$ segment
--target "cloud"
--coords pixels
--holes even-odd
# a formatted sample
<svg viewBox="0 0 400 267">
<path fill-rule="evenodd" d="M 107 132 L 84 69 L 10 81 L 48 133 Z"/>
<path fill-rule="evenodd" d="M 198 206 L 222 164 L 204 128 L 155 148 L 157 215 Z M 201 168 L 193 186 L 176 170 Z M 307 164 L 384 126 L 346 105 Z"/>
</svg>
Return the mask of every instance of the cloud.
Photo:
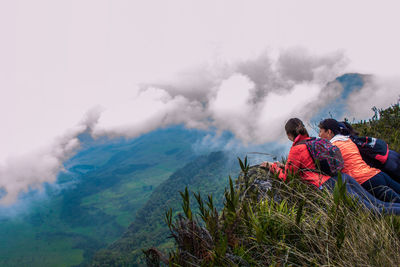
<svg viewBox="0 0 400 267">
<path fill-rule="evenodd" d="M 200 102 L 196 101 L 191 101 L 180 95 L 174 97 L 169 94 L 166 90 L 158 88 L 151 87 L 140 92 L 134 97 L 127 101 L 125 100 L 117 107 L 104 111 L 99 119 L 98 123 L 93 127 L 93 135 L 96 137 L 106 135 L 111 137 L 122 136 L 133 138 L 158 128 L 176 124 L 183 124 L 189 128 L 197 128 L 202 129 L 206 128 L 205 117 L 206 115 Z"/>
<path fill-rule="evenodd" d="M 54 183 L 59 172 L 64 170 L 63 163 L 77 152 L 80 147 L 78 136 L 83 133 L 90 132 L 92 127 L 96 124 L 100 115 L 98 107 L 88 111 L 80 123 L 75 127 L 70 129 L 60 136 L 54 139 L 52 143 L 39 149 L 18 155 L 14 155 L 7 158 L 0 165 L 0 185 L 1 193 L 0 204 L 9 205 L 15 202 L 21 193 L 26 193 L 32 190 L 41 190 L 43 183 Z"/>
<path fill-rule="evenodd" d="M 312 117 L 315 112 L 327 102 L 331 101 L 338 87 L 335 82 L 327 84 L 345 71 L 347 60 L 343 53 L 333 53 L 319 56 L 310 54 L 305 48 L 284 49 L 280 57 L 274 58 L 265 52 L 246 61 L 228 62 L 224 64 L 216 64 L 214 69 L 207 66 L 186 71 L 184 76 L 179 78 L 177 82 L 158 83 L 157 85 L 142 85 L 137 94 L 128 99 L 121 101 L 119 105 L 103 112 L 93 132 L 95 136 L 107 135 L 112 136 L 125 136 L 131 138 L 158 128 L 174 124 L 182 124 L 190 128 L 207 129 L 211 127 L 219 131 L 229 131 L 238 139 L 246 143 L 263 143 L 273 141 L 281 136 L 285 120 L 293 116 L 301 117 L 307 120 Z M 301 66 L 302 73 L 296 73 Z M 195 91 L 184 88 L 198 88 Z M 199 73 L 198 77 L 194 78 Z"/>
<path fill-rule="evenodd" d="M 251 129 L 254 120 L 248 115 L 253 113 L 254 108 L 251 101 L 252 92 L 255 88 L 255 84 L 247 77 L 241 74 L 233 74 L 231 77 L 221 82 L 220 86 L 216 89 L 215 96 L 210 99 L 208 103 L 208 108 L 213 124 L 217 129 L 230 131 L 234 133 L 239 139 L 246 140 L 249 135 L 250 137 Z"/>
<path fill-rule="evenodd" d="M 8 158 L 0 167 L 0 187 L 5 193 L 0 200 L 0 204 L 11 204 L 17 199 L 19 194 L 23 192 L 27 192 L 32 189 L 36 189 L 41 188 L 43 182 L 47 182 L 51 183 L 56 181 L 57 174 L 63 169 L 63 162 L 79 148 L 79 140 L 76 138 L 77 134 L 72 132 L 62 137 L 57 139 L 54 143 L 49 146 L 38 151 L 35 151 L 18 156 Z M 78 128 L 77 132 L 82 132 Z"/>
<path fill-rule="evenodd" d="M 382 109 L 394 104 L 398 104 L 400 99 L 400 92 L 399 88 L 400 84 L 400 78 L 392 78 L 377 76 L 373 76 L 369 75 L 367 76 L 363 76 L 364 85 L 361 89 L 351 93 L 348 97 L 347 102 L 348 113 L 347 115 L 349 119 L 355 118 L 359 120 L 371 118 L 374 114 L 372 107 L 377 107 L 378 109 Z"/>
</svg>

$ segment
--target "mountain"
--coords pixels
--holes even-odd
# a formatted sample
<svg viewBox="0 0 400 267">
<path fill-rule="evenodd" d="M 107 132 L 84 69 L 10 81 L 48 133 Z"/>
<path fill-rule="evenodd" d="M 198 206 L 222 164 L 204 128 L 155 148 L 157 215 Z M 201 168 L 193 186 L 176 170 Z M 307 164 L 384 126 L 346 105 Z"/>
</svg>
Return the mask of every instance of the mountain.
<svg viewBox="0 0 400 267">
<path fill-rule="evenodd" d="M 313 122 L 318 123 L 324 118 L 330 117 L 337 118 L 342 118 L 347 111 L 347 100 L 350 95 L 360 90 L 364 85 L 366 80 L 370 78 L 370 75 L 367 75 L 355 73 L 348 73 L 338 77 L 333 81 L 327 84 L 327 87 L 334 86 L 339 83 L 343 89 L 342 91 L 337 91 L 338 95 L 333 99 L 327 103 L 315 114 L 311 120 Z"/>
<path fill-rule="evenodd" d="M 182 211 L 179 203 L 181 199 L 179 192 L 183 192 L 188 185 L 195 192 L 200 192 L 204 197 L 208 194 L 213 194 L 216 206 L 222 206 L 222 201 L 223 193 L 228 181 L 228 177 L 229 173 L 238 173 L 235 162 L 228 155 L 222 152 L 214 152 L 208 155 L 199 157 L 194 160 L 175 172 L 156 189 L 143 207 L 139 210 L 135 219 L 124 234 L 121 239 L 111 244 L 108 249 L 100 252 L 94 257 L 93 266 L 103 266 L 108 264 L 112 266 L 124 265 L 131 266 L 138 264 L 143 264 L 142 259 L 142 248 L 146 248 L 157 246 L 166 248 L 171 247 L 172 243 L 168 238 L 168 228 L 164 221 L 165 212 L 171 207 L 175 215 Z"/>
<path fill-rule="evenodd" d="M 146 202 L 154 190 L 174 172 L 196 157 L 192 147 L 195 142 L 203 137 L 204 133 L 179 127 L 172 127 L 147 134 L 135 139 L 93 140 L 86 136 L 81 136 L 84 148 L 65 164 L 66 171 L 60 174 L 55 185 L 45 184 L 42 192 L 32 192 L 21 197 L 20 201 L 13 206 L 0 208 L 0 266 L 72 266 L 86 263 L 97 249 L 105 247 L 120 237 L 135 218 L 135 214 Z M 22 210 L 17 214 L 5 216 L 15 210 Z"/>
</svg>

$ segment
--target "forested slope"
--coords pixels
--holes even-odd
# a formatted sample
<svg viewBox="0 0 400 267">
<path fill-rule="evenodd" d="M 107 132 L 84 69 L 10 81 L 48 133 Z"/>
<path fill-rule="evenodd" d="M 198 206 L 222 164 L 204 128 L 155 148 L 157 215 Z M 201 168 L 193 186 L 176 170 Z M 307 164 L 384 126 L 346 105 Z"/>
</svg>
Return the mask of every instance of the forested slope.
<svg viewBox="0 0 400 267">
<path fill-rule="evenodd" d="M 204 194 L 212 193 L 214 197 L 216 205 L 221 207 L 224 189 L 227 183 L 229 173 L 233 171 L 237 173 L 238 168 L 236 166 L 236 171 L 232 170 L 232 161 L 222 152 L 214 152 L 206 156 L 201 156 L 177 171 L 158 187 L 156 188 L 147 202 L 138 212 L 135 219 L 121 239 L 115 242 L 106 249 L 99 252 L 94 258 L 93 265 L 98 266 L 110 265 L 111 266 L 123 266 L 121 265 L 134 266 L 144 264 L 142 249 L 154 246 L 165 248 L 171 248 L 173 244 L 170 239 L 167 238 L 169 234 L 167 226 L 164 219 L 166 210 L 172 208 L 176 214 L 182 211 L 179 192 L 184 190 L 188 185 L 192 191 Z"/>
</svg>

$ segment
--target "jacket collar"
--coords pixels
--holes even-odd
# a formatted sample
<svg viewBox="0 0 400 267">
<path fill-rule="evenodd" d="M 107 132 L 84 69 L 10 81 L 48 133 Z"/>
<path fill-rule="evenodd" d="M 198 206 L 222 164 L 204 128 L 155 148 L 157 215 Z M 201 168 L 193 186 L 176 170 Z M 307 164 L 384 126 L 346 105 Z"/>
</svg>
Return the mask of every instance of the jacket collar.
<svg viewBox="0 0 400 267">
<path fill-rule="evenodd" d="M 299 142 L 303 140 L 306 140 L 311 138 L 305 135 L 298 135 L 295 139 L 293 143 L 293 146 L 297 144 Z"/>
<path fill-rule="evenodd" d="M 345 136 L 340 134 L 336 135 L 329 141 L 332 143 L 338 141 L 345 141 L 349 140 L 349 136 Z"/>
</svg>

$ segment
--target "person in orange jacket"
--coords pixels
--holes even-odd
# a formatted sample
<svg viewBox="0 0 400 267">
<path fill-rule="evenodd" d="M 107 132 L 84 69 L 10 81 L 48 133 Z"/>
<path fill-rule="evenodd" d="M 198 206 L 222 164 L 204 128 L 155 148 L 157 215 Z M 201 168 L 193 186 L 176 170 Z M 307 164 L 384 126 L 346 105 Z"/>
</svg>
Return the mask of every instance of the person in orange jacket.
<svg viewBox="0 0 400 267">
<path fill-rule="evenodd" d="M 383 201 L 400 203 L 400 184 L 393 180 L 385 173 L 378 169 L 370 167 L 362 158 L 358 148 L 354 142 L 347 136 L 341 134 L 341 128 L 339 122 L 334 119 L 326 119 L 321 121 L 319 125 L 320 130 L 319 137 L 328 139 L 331 143 L 339 148 L 342 154 L 344 161 L 344 167 L 342 172 L 347 174 L 354 178 L 363 188 L 377 198 Z"/>
</svg>

